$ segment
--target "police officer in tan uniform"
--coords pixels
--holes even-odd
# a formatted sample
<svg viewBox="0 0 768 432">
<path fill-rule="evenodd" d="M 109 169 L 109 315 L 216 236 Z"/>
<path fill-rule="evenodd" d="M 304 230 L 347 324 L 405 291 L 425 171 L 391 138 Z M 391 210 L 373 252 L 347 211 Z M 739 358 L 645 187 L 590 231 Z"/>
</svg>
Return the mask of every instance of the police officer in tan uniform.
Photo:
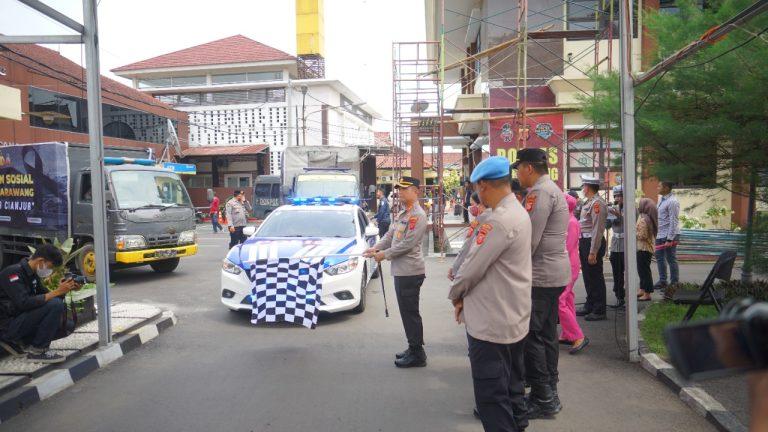
<svg viewBox="0 0 768 432">
<path fill-rule="evenodd" d="M 485 431 L 522 431 L 527 425 L 523 377 L 523 341 L 528 332 L 531 312 L 531 222 L 525 211 L 511 190 L 509 178 L 509 161 L 503 157 L 491 157 L 478 164 L 471 177 L 482 203 L 491 210 L 476 227 L 459 268 L 454 276 L 448 298 L 453 302 L 456 322 L 465 322 L 468 337 L 469 353 L 476 405 Z"/>
<path fill-rule="evenodd" d="M 559 351 L 557 326 L 559 297 L 571 278 L 570 262 L 566 250 L 566 235 L 569 222 L 569 211 L 562 190 L 550 179 L 546 151 L 538 148 L 525 148 L 518 151 L 518 158 L 511 167 L 517 171 L 521 187 L 530 189 L 524 200 L 524 207 L 530 217 L 532 228 L 531 252 L 532 256 L 532 313 L 529 333 L 526 339 L 525 352 L 526 379 L 531 388 L 528 405 L 528 416 L 532 419 L 556 415 L 562 408 L 557 392 Z"/>
<path fill-rule="evenodd" d="M 586 321 L 597 321 L 606 319 L 606 285 L 603 272 L 603 260 L 606 248 L 606 242 L 604 236 L 608 211 L 606 202 L 599 196 L 600 180 L 582 175 L 582 191 L 586 199 L 581 209 L 579 251 L 583 278 L 587 294 L 586 302 L 583 308 L 577 310 L 577 316 L 585 316 Z"/>
<path fill-rule="evenodd" d="M 391 267 L 400 313 L 408 343 L 408 349 L 395 355 L 395 365 L 400 368 L 419 367 L 426 367 L 426 355 L 424 347 L 422 319 L 419 312 L 419 300 L 420 288 L 425 278 L 425 267 L 421 247 L 422 241 L 427 229 L 427 215 L 418 203 L 419 180 L 411 177 L 402 177 L 395 187 L 398 191 L 401 208 L 384 237 L 363 255 L 367 257 L 374 257 L 378 263 L 385 259 L 392 261 Z"/>
</svg>

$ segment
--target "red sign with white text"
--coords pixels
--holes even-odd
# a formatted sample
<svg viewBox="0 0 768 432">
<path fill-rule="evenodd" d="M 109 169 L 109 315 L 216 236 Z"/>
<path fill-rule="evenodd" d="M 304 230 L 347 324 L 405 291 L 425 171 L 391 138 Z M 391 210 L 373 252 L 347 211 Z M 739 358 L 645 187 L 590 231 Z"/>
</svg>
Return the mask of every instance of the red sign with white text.
<svg viewBox="0 0 768 432">
<path fill-rule="evenodd" d="M 513 163 L 517 158 L 517 151 L 523 148 L 540 148 L 547 151 L 550 177 L 560 188 L 564 188 L 564 161 L 566 157 L 562 114 L 547 114 L 527 117 L 524 126 L 509 114 L 492 114 L 493 117 L 505 116 L 505 118 L 490 121 L 490 155 L 495 156 L 505 156 Z M 515 88 L 497 88 L 490 91 L 490 108 L 516 107 Z M 547 87 L 529 89 L 527 107 L 555 107 L 554 96 Z"/>
</svg>

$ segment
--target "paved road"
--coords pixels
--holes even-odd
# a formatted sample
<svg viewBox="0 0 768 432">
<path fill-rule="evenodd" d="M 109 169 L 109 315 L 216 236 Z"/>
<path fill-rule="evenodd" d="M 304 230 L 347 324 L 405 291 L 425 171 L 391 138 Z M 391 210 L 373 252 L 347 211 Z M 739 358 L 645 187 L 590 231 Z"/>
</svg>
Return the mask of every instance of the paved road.
<svg viewBox="0 0 768 432">
<path fill-rule="evenodd" d="M 323 317 L 317 331 L 299 328 L 250 326 L 248 316 L 228 311 L 219 304 L 219 264 L 226 250 L 226 234 L 215 236 L 204 226 L 199 256 L 184 260 L 175 274 L 160 277 L 143 268 L 116 273 L 113 297 L 117 300 L 145 301 L 173 309 L 179 317 L 179 324 L 152 342 L 0 426 L 0 431 L 74 430 L 79 431 L 342 431 L 482 431 L 481 425 L 470 415 L 473 404 L 464 330 L 452 322 L 452 308 L 445 298 L 448 263 L 430 259 L 428 266 L 429 277 L 424 287 L 423 308 L 429 365 L 426 369 L 398 370 L 393 365 L 393 353 L 405 347 L 391 283 L 387 278 L 391 318 L 384 318 L 379 281 L 372 281 L 369 307 L 364 314 Z M 635 365 L 621 361 L 614 337 L 614 321 L 588 326 L 587 331 L 594 341 L 588 351 L 578 357 L 563 355 L 561 363 L 561 395 L 565 408 L 557 420 L 533 421 L 530 431 L 707 431 L 713 428 L 679 401 L 677 397 Z"/>
</svg>

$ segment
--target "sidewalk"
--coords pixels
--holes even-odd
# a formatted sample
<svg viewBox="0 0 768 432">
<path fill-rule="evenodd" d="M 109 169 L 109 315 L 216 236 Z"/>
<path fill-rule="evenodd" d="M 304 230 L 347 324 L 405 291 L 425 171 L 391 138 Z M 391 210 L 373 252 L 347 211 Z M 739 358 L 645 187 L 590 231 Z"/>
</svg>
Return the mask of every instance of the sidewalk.
<svg viewBox="0 0 768 432">
<path fill-rule="evenodd" d="M 3 351 L 0 358 L 0 422 L 6 421 L 31 405 L 54 395 L 95 370 L 105 366 L 128 352 L 154 338 L 162 331 L 176 323 L 173 314 L 154 306 L 136 303 L 119 303 L 112 306 L 111 310 L 113 337 L 113 344 L 106 348 L 98 349 L 98 324 L 95 319 L 77 328 L 70 336 L 52 342 L 51 349 L 66 358 L 65 362 L 57 364 L 49 364 L 30 362 L 23 358 L 12 357 Z"/>
</svg>

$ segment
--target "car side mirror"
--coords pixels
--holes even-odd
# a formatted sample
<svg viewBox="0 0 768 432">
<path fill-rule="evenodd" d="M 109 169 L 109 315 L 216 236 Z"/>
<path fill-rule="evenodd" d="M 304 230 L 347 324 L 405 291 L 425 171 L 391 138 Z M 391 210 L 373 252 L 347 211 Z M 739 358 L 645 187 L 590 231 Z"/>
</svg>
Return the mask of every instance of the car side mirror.
<svg viewBox="0 0 768 432">
<path fill-rule="evenodd" d="M 254 226 L 247 226 L 243 228 L 243 234 L 248 237 L 252 236 L 256 231 L 256 227 Z"/>
<path fill-rule="evenodd" d="M 378 235 L 379 233 L 378 227 L 374 226 L 373 224 L 369 224 L 366 228 L 364 233 L 365 237 L 373 237 Z"/>
</svg>

